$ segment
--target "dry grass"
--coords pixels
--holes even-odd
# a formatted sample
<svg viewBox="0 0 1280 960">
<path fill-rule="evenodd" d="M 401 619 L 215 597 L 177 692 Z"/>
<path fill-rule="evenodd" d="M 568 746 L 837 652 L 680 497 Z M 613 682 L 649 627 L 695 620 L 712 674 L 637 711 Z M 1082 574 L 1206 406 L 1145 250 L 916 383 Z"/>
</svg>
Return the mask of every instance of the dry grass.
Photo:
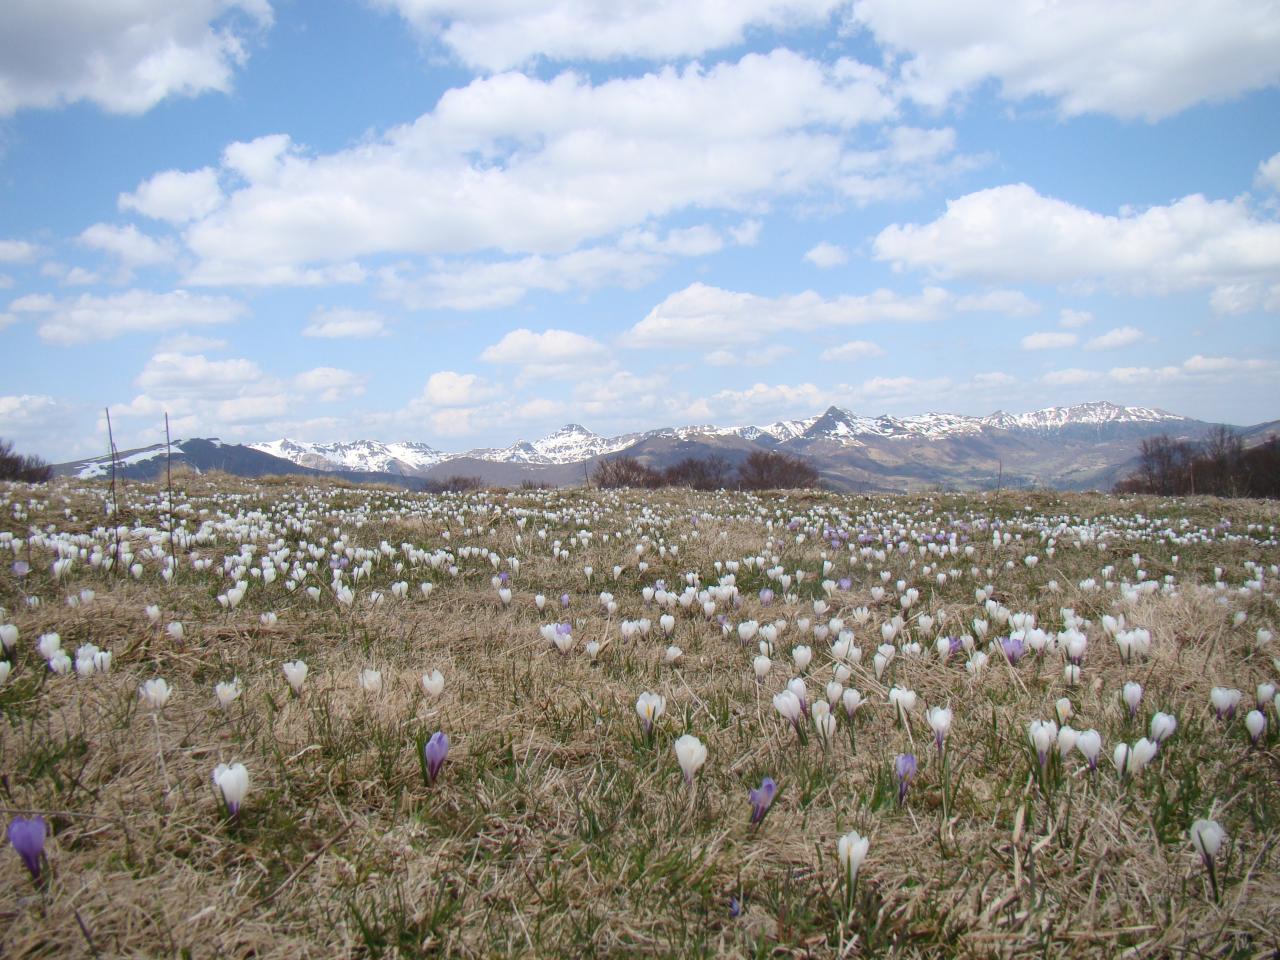
<svg viewBox="0 0 1280 960">
<path fill-rule="evenodd" d="M 161 579 L 169 511 L 156 487 L 129 485 L 120 500 L 140 578 L 78 560 L 55 581 L 49 528 L 112 554 L 100 483 L 0 488 L 5 530 L 24 541 L 0 572 L 0 605 L 21 634 L 0 699 L 0 802 L 6 817 L 38 811 L 52 824 L 45 886 L 38 890 L 11 850 L 0 869 L 0 938 L 7 956 L 584 956 L 1273 956 L 1280 947 L 1280 791 L 1275 709 L 1261 747 L 1251 747 L 1240 717 L 1223 725 L 1207 709 L 1212 685 L 1253 689 L 1279 672 L 1253 638 L 1276 623 L 1277 508 L 1253 502 L 1131 500 L 1050 494 L 874 498 L 527 491 L 430 497 L 275 479 L 270 483 L 177 476 L 179 574 Z M 1060 654 L 1050 651 L 1010 667 L 997 652 L 978 678 L 932 651 L 935 634 L 960 635 L 983 611 L 973 591 L 988 584 L 1007 610 L 1032 612 L 1054 633 L 1067 606 L 1092 621 L 1081 685 L 1065 688 Z M 792 644 L 811 645 L 810 697 L 832 677 L 829 641 L 799 634 L 798 619 L 845 618 L 864 654 L 848 683 L 865 695 L 852 750 L 845 717 L 828 752 L 811 733 L 801 746 L 770 700 L 789 678 Z M 677 608 L 670 642 L 640 592 L 660 579 L 678 593 L 690 572 L 712 587 L 728 562 L 760 555 L 807 574 L 790 603 L 760 569 L 737 571 L 741 610 L 720 602 L 728 621 L 788 619 L 769 678 L 757 685 L 747 647 L 698 608 Z M 945 531 L 967 523 L 975 556 L 863 555 L 820 542 L 823 522 L 856 530 L 874 519 L 874 530 Z M 1077 753 L 1040 776 L 1025 728 L 1070 695 L 1076 729 L 1097 728 L 1106 746 L 1094 776 Z M 350 607 L 334 601 L 327 553 L 292 593 L 284 582 L 302 539 L 333 542 L 335 527 L 376 556 Z M 953 708 L 950 800 L 921 707 L 903 728 L 885 701 L 891 683 Z M 294 551 L 272 585 L 254 578 L 238 608 L 223 610 L 223 559 L 253 542 L 256 565 L 279 538 Z M 1176 714 L 1179 728 L 1144 774 L 1122 782 L 1108 759 L 1114 744 L 1143 736 L 1156 709 Z M 904 637 L 926 645 L 921 656 L 899 653 L 881 682 L 870 669 L 882 624 L 899 611 L 897 579 L 921 591 Z M 34 646 L 50 630 L 69 653 L 88 641 L 115 653 L 107 675 L 52 676 Z M 1185 831 L 1200 816 L 1219 819 L 1231 839 L 1217 859 L 1218 903 Z M 209 776 L 215 763 L 245 762 L 253 784 L 238 818 L 224 819 Z M 835 841 L 852 828 L 872 838 L 851 906 L 839 881 Z M 1153 635 L 1150 657 L 1124 664 L 1100 619 L 1118 612 Z M 425 786 L 415 754 L 420 737 L 446 730 L 452 748 L 438 783 Z M 685 731 L 700 737 L 710 752 L 692 790 L 682 782 L 671 744 Z M 577 647 L 561 656 L 538 635 L 566 591 Z M 769 774 L 782 792 L 760 830 L 750 828 L 747 791 Z M 640 734 L 634 700 L 645 689 L 668 697 L 652 745 Z M 1175 591 L 1122 600 L 1137 552 L 1148 579 L 1175 578 Z M 815 618 L 823 555 L 853 584 Z M 521 560 L 509 606 L 499 602 L 489 554 Z M 891 766 L 902 752 L 917 754 L 921 770 L 900 808 Z M 175 691 L 158 714 L 139 703 L 138 684 L 160 675 Z M 290 696 L 280 664 L 299 657 L 312 667 L 301 698 Z M 217 706 L 213 685 L 238 675 L 245 692 L 228 710 Z M 1118 696 L 1127 679 L 1145 688 L 1137 719 L 1130 722 Z M 440 569 L 410 562 L 403 545 L 450 554 Z M 383 670 L 383 694 L 362 693 L 355 677 L 366 666 Z M 443 695 L 428 699 L 417 683 L 433 667 L 447 678 Z M 620 621 L 646 616 L 649 635 L 623 641 Z M 993 549 L 988 522 L 1020 538 Z M 1257 576 L 1246 561 L 1267 567 L 1260 589 L 1240 590 Z M 685 651 L 675 666 L 662 663 L 668 641 Z M 163 630 L 171 619 L 186 624 L 180 644 Z M 587 639 L 605 644 L 594 664 L 582 651 Z M 599 592 L 612 592 L 619 611 L 607 616 Z M 191 554 L 213 560 L 210 571 L 192 570 Z M 872 613 L 865 627 L 849 619 L 864 604 Z M 758 593 L 767 584 L 779 597 L 766 609 Z M 96 592 L 91 602 L 67 606 L 83 588 Z M 917 616 L 948 618 L 922 632 Z M 886 569 L 885 600 L 870 600 Z M 1009 634 L 992 618 L 989 640 Z"/>
</svg>

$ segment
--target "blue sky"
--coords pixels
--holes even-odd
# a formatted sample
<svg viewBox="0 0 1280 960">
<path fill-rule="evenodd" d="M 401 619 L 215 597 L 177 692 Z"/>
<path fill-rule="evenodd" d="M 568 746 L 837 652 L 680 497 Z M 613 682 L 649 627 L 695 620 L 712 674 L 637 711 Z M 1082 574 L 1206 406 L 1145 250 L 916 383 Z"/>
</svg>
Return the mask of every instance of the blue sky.
<svg viewBox="0 0 1280 960">
<path fill-rule="evenodd" d="M 1016 412 L 1101 398 L 1245 425 L 1280 416 L 1280 2 L 1246 0 L 1106 0 L 1070 3 L 910 0 L 520 0 L 189 0 L 15 0 L 0 7 L 0 344 L 7 361 L 0 391 L 0 436 L 54 461 L 101 452 L 108 406 L 122 448 L 162 439 L 165 411 L 180 437 L 419 440 L 452 451 L 538 437 L 571 420 L 604 434 L 691 423 L 741 424 L 816 414 L 833 402 L 864 414 Z"/>
</svg>

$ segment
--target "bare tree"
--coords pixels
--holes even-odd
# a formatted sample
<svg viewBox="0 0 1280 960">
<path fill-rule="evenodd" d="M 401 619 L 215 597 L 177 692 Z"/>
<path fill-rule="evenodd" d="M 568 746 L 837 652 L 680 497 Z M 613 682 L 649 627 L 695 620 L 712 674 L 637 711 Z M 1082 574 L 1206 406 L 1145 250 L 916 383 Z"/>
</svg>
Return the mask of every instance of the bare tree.
<svg viewBox="0 0 1280 960">
<path fill-rule="evenodd" d="M 620 457 L 599 460 L 592 477 L 593 482 L 602 489 L 632 487 L 652 489 L 662 486 L 663 475 L 632 457 Z"/>
<path fill-rule="evenodd" d="M 0 439 L 0 480 L 6 480 L 30 483 L 45 483 L 52 477 L 52 467 L 39 457 L 32 455 L 22 455 L 15 452 L 11 442 Z"/>
<path fill-rule="evenodd" d="M 755 451 L 750 454 L 739 469 L 739 485 L 742 489 L 753 490 L 799 488 L 817 487 L 819 479 L 818 471 L 804 459 L 774 451 Z"/>
</svg>

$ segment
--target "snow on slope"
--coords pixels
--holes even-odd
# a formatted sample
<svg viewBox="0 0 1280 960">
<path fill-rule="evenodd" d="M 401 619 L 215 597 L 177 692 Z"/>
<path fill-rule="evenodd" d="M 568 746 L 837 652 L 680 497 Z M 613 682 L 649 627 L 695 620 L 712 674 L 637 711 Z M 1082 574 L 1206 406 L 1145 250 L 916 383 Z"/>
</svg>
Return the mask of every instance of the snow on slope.
<svg viewBox="0 0 1280 960">
<path fill-rule="evenodd" d="M 1104 401 L 1065 407 L 1052 407 L 1014 416 L 1000 411 L 984 417 L 931 413 L 898 417 L 864 417 L 834 406 L 817 416 L 738 427 L 704 425 L 662 429 L 605 438 L 573 422 L 533 442 L 521 440 L 505 448 L 479 448 L 460 453 L 445 453 L 417 442 L 384 443 L 364 440 L 333 443 L 313 443 L 284 439 L 250 445 L 255 449 L 316 469 L 411 473 L 460 457 L 515 464 L 569 464 L 624 450 L 642 439 L 656 437 L 735 436 L 752 441 L 768 436 L 780 442 L 800 439 L 829 441 L 851 446 L 862 445 L 866 438 L 933 440 L 982 434 L 984 430 L 1050 432 L 1071 426 L 1180 421 L 1187 419 L 1155 408 L 1118 406 Z"/>
</svg>

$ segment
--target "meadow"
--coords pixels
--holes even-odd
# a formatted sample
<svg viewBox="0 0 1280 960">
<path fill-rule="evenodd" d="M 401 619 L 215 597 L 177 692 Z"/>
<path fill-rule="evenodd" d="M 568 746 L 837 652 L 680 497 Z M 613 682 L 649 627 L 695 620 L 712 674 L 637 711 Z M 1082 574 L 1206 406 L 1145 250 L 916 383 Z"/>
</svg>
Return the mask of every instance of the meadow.
<svg viewBox="0 0 1280 960">
<path fill-rule="evenodd" d="M 1280 742 L 1276 700 L 1280 510 L 1271 502 L 1018 493 L 871 497 L 825 494 L 519 490 L 430 495 L 376 488 L 182 474 L 173 486 L 70 481 L 0 487 L 0 809 L 11 839 L 0 863 L 0 942 L 7 957 L 764 956 L 1274 956 L 1280 948 Z"/>
</svg>

